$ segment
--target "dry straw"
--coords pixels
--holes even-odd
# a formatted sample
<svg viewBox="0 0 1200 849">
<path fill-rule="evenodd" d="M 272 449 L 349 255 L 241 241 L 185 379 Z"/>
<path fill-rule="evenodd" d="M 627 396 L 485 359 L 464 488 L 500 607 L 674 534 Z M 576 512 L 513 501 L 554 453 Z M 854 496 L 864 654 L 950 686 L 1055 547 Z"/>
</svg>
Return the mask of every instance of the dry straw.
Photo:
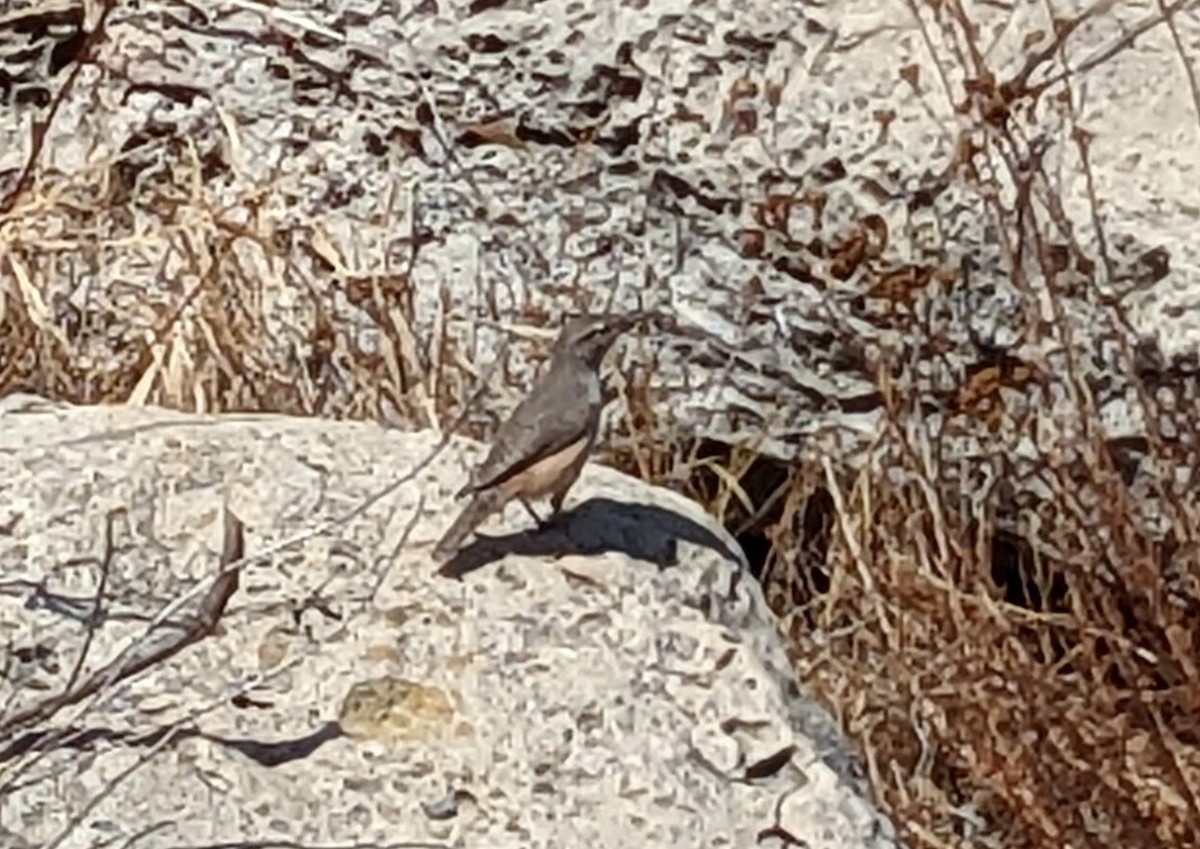
<svg viewBox="0 0 1200 849">
<path fill-rule="evenodd" d="M 982 454 L 993 458 L 993 480 L 974 490 L 945 462 L 952 428 L 935 437 L 922 425 L 920 401 L 896 389 L 894 375 L 879 375 L 888 426 L 853 467 L 829 456 L 782 466 L 763 455 L 752 437 L 732 447 L 698 439 L 675 422 L 653 381 L 654 347 L 639 347 L 640 368 L 616 375 L 622 401 L 608 460 L 647 481 L 683 487 L 749 545 L 761 544 L 762 578 L 801 677 L 835 714 L 860 753 L 876 795 L 916 847 L 1153 847 L 1194 845 L 1200 830 L 1198 544 L 1200 523 L 1194 492 L 1174 485 L 1173 470 L 1196 460 L 1194 449 L 1164 436 L 1153 422 L 1167 417 L 1179 435 L 1200 432 L 1196 399 L 1168 410 L 1148 388 L 1139 395 L 1150 416 L 1142 450 L 1159 476 L 1156 502 L 1171 531 L 1158 537 L 1146 533 L 1142 500 L 1114 461 L 1079 362 L 1071 360 L 1062 384 L 1070 398 L 1071 455 L 1046 448 L 1030 473 L 1046 483 L 1046 498 L 1024 514 L 1006 499 L 1003 480 L 1017 472 L 1005 457 L 1027 423 L 991 406 Z M 0 395 L 21 389 L 76 402 L 124 402 L 208 411 L 255 411 L 375 419 L 411 427 L 446 427 L 462 413 L 483 372 L 476 329 L 465 332 L 444 290 L 422 314 L 408 271 L 362 274 L 315 221 L 281 228 L 263 213 L 285 188 L 282 175 L 233 200 L 215 195 L 204 175 L 212 151 L 188 139 L 158 138 L 67 177 L 41 168 L 36 137 L 28 171 L 0 188 Z M 1035 297 L 1021 269 L 1037 266 L 1054 279 L 1050 242 L 1061 232 L 1052 201 L 1034 191 L 1038 153 L 1002 116 L 1014 100 L 1072 80 L 1053 75 L 1036 90 L 1026 77 L 979 86 L 964 97 L 965 116 L 987 141 L 990 159 L 1020 191 L 1017 206 L 1002 206 L 996 177 L 960 169 L 991 202 L 997 234 L 1026 234 L 1005 247 L 1015 286 Z M 914 18 L 957 32 L 959 52 L 941 59 L 947 81 L 955 64 L 975 80 L 996 80 L 960 2 L 912 7 Z M 1071 351 L 1066 295 L 1049 288 L 1059 318 L 1049 330 Z M 90 280 L 82 312 L 60 295 L 75 275 Z M 1144 374 L 1137 350 L 1119 335 L 1121 369 Z M 222 120 L 223 141 L 236 162 L 237 128 Z M 514 322 L 538 327 L 547 317 L 532 310 Z M 294 249 L 313 259 L 314 275 L 293 262 Z M 489 422 L 468 417 L 467 431 L 486 436 Z M 409 219 L 411 245 L 420 245 L 419 216 Z M 1030 363 L 1031 371 L 1062 373 L 1057 364 Z M 982 394 L 998 405 L 1006 394 L 995 385 Z M 108 3 L 91 38 L 102 39 Z M 130 279 L 154 279 L 157 285 L 132 289 Z M 1182 4 L 1161 7 L 1160 23 Z M 1128 325 L 1117 302 L 1113 322 Z M 131 167 L 142 174 L 132 194 Z M 1113 46 L 1126 50 L 1137 32 Z"/>
</svg>

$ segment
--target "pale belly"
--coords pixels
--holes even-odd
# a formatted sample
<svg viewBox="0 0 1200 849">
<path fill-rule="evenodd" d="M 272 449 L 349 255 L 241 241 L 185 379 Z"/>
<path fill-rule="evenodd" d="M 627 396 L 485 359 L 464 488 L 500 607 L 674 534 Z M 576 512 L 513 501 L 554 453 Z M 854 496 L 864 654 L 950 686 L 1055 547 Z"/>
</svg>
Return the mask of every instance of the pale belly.
<svg viewBox="0 0 1200 849">
<path fill-rule="evenodd" d="M 590 435 L 584 435 L 580 439 L 557 452 L 541 459 L 503 483 L 501 488 L 506 497 L 539 498 L 555 491 L 566 478 L 574 474 L 578 463 L 580 463 L 590 444 Z"/>
</svg>

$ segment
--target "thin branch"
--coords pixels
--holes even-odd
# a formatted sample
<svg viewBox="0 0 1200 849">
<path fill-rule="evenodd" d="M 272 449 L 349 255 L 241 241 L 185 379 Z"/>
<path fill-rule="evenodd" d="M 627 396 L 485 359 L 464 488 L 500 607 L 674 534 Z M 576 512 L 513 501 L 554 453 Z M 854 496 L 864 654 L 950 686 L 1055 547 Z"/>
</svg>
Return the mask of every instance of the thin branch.
<svg viewBox="0 0 1200 849">
<path fill-rule="evenodd" d="M 1159 24 L 1169 20 L 1179 10 L 1197 2 L 1197 0 L 1177 0 L 1166 7 L 1160 5 L 1161 14 L 1148 16 L 1123 34 L 1121 38 L 1082 61 L 1075 68 L 1065 70 L 1035 86 L 1030 86 L 1027 92 L 1035 96 L 1074 75 L 1082 75 L 1123 51 L 1132 48 L 1143 34 Z"/>
<path fill-rule="evenodd" d="M 222 572 L 215 579 L 200 604 L 198 614 L 185 621 L 182 631 L 147 651 L 134 651 L 117 658 L 78 684 L 73 683 L 57 695 L 43 700 L 8 718 L 0 728 L 0 740 L 10 739 L 20 731 L 49 719 L 63 709 L 168 659 L 189 646 L 213 634 L 229 600 L 238 588 L 240 571 L 231 565 L 243 558 L 244 534 L 242 522 L 226 507 L 224 544 L 221 559 Z M 10 747 L 0 751 L 0 762 L 6 759 L 11 751 Z"/>
<path fill-rule="evenodd" d="M 177 728 L 166 734 L 131 764 L 107 782 L 103 790 L 96 794 L 72 816 L 55 837 L 45 844 L 44 849 L 57 849 L 75 830 L 78 826 L 104 799 L 108 798 L 115 788 L 136 770 L 141 767 L 175 739 L 179 729 Z"/>
<path fill-rule="evenodd" d="M 87 628 L 82 646 L 74 666 L 62 691 L 62 695 L 71 692 L 75 686 L 88 656 L 95 635 L 102 621 L 101 614 L 114 554 L 113 537 L 113 527 L 115 516 L 119 511 L 113 510 L 106 515 L 104 534 L 104 547 L 99 566 L 100 574 L 92 610 L 85 620 Z"/>
<path fill-rule="evenodd" d="M 31 134 L 30 151 L 18 177 L 7 196 L 0 198 L 0 216 L 10 212 L 18 199 L 29 187 L 35 167 L 45 146 L 46 136 L 66 97 L 73 89 L 80 72 L 90 59 L 97 45 L 102 41 L 108 19 L 118 5 L 117 0 L 103 0 L 101 12 L 93 29 L 85 34 L 82 48 L 77 56 L 63 85 L 58 88 L 44 116 L 34 119 Z"/>
</svg>

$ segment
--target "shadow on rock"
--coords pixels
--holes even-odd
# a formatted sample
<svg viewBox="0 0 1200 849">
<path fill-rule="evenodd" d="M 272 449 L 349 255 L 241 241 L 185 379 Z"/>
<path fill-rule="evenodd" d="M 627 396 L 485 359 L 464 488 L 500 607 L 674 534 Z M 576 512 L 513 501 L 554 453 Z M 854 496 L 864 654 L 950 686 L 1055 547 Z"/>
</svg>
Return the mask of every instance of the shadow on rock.
<svg viewBox="0 0 1200 849">
<path fill-rule="evenodd" d="M 740 552 L 733 551 L 723 539 L 702 524 L 684 515 L 656 505 L 625 502 L 600 497 L 590 499 L 551 518 L 542 527 L 498 536 L 477 535 L 474 541 L 461 549 L 438 570 L 443 576 L 459 578 L 509 554 L 537 557 L 559 557 L 569 555 L 592 555 L 613 552 L 654 563 L 661 568 L 677 564 L 677 544 L 681 541 L 707 547 L 736 562 L 745 561 Z"/>
<path fill-rule="evenodd" d="M 325 723 L 322 727 L 309 734 L 290 740 L 264 742 L 247 738 L 227 738 L 202 732 L 195 728 L 163 725 L 142 734 L 104 727 L 40 730 L 28 732 L 0 750 L 0 763 L 35 750 L 66 748 L 92 752 L 100 742 L 137 747 L 159 746 L 166 737 L 172 743 L 191 738 L 202 738 L 237 751 L 263 766 L 272 767 L 306 758 L 327 742 L 343 735 L 338 723 Z"/>
</svg>

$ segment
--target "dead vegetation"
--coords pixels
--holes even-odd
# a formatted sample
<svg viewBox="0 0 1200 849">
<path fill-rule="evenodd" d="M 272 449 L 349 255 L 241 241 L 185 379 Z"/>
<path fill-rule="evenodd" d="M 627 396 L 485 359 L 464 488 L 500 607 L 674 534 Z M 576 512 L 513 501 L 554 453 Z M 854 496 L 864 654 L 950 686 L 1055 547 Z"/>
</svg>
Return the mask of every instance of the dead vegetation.
<svg viewBox="0 0 1200 849">
<path fill-rule="evenodd" d="M 899 430 L 880 448 L 880 466 L 891 473 L 870 472 L 839 479 L 810 469 L 795 476 L 795 500 L 785 508 L 784 517 L 801 512 L 806 492 L 822 491 L 828 504 L 816 523 L 788 522 L 769 584 L 802 676 L 836 708 L 869 766 L 873 785 L 919 846 L 1188 846 L 1197 834 L 1200 752 L 1196 721 L 1197 600 L 1172 577 L 1197 574 L 1197 513 L 1191 497 L 1181 490 L 1166 496 L 1178 519 L 1165 540 L 1140 532 L 1144 517 L 1132 506 L 1129 488 L 1104 460 L 1103 446 L 1094 443 L 1090 465 L 1068 470 L 1053 456 L 1043 456 L 1045 475 L 1062 482 L 1037 510 L 1048 519 L 1037 532 L 1038 542 L 1058 549 L 1054 560 L 1036 553 L 1025 537 L 1001 529 L 993 506 L 944 496 L 955 483 L 919 464 L 917 457 L 938 454 L 936 444 L 909 452 Z M 1078 509 L 1086 501 L 1106 505 L 1096 512 Z"/>
<path fill-rule="evenodd" d="M 687 491 L 723 520 L 761 567 L 761 578 L 801 677 L 834 712 L 862 755 L 874 790 L 915 847 L 1187 846 L 1200 834 L 1200 687 L 1195 663 L 1200 654 L 1200 546 L 1200 515 L 1191 486 L 1159 477 L 1152 496 L 1123 477 L 1098 420 L 1081 409 L 1074 424 L 1083 441 L 1039 455 L 1035 473 L 1050 491 L 1045 501 L 1015 509 L 1003 496 L 1012 443 L 1037 414 L 1007 420 L 983 451 L 999 482 L 986 492 L 968 490 L 953 470 L 928 461 L 949 452 L 916 427 L 916 398 L 889 408 L 889 428 L 864 469 L 826 460 L 789 468 L 745 450 L 681 439 L 669 454 L 632 441 L 613 461 L 660 484 L 685 478 Z M 1172 440 L 1150 439 L 1140 460 L 1147 468 L 1176 469 L 1197 459 Z M 1155 421 L 1171 420 L 1175 433 L 1200 433 L 1200 407 L 1171 408 L 1142 393 Z M 1170 530 L 1159 536 L 1147 530 L 1147 497 L 1171 520 Z M 1195 374 L 1182 378 L 1173 391 L 1195 394 Z"/>
<path fill-rule="evenodd" d="M 945 59 L 967 70 L 961 109 L 975 122 L 954 175 L 989 196 L 1015 287 L 1034 300 L 1044 283 L 1062 320 L 1031 331 L 1056 336 L 1069 362 L 1000 363 L 961 379 L 957 424 L 934 437 L 921 425 L 920 398 L 905 394 L 904 371 L 879 373 L 888 426 L 865 462 L 850 464 L 831 458 L 786 467 L 760 456 L 753 443 L 732 447 L 687 438 L 668 420 L 648 380 L 652 359 L 624 378 L 624 418 L 609 461 L 648 481 L 683 485 L 751 549 L 802 678 L 834 712 L 861 753 L 875 792 L 915 847 L 1193 846 L 1200 831 L 1200 686 L 1195 665 L 1200 654 L 1200 519 L 1193 490 L 1174 470 L 1197 468 L 1196 445 L 1185 436 L 1200 432 L 1195 373 L 1169 364 L 1151 367 L 1121 329 L 1130 326 L 1118 300 L 1109 305 L 1122 366 L 1136 384 L 1149 431 L 1134 452 L 1141 475 L 1128 475 L 1121 451 L 1105 434 L 1064 312 L 1069 297 L 1054 287 L 1064 263 L 1052 243 L 1072 244 L 1072 265 L 1103 269 L 1109 262 L 1074 243 L 1041 165 L 1042 147 L 1021 136 L 1016 112 L 1072 81 L 1045 68 L 1082 18 L 1066 22 L 1014 79 L 999 79 L 972 40 L 973 25 L 958 3 L 938 4 L 938 24 L 961 32 L 962 53 Z M 147 137 L 112 164 L 65 179 L 33 171 L 3 188 L 0 222 L 0 395 L 22 390 L 80 403 L 127 401 L 206 411 L 252 410 L 373 419 L 417 427 L 450 424 L 480 379 L 475 356 L 447 331 L 450 302 L 443 292 L 432 321 L 420 322 L 408 276 L 356 274 L 314 228 L 272 229 L 261 214 L 272 188 L 230 206 L 206 191 L 210 152 Z M 1046 494 L 1030 503 L 1004 482 L 1018 474 L 1011 447 L 1045 413 L 1053 393 L 1041 374 L 1071 398 L 1069 419 L 1055 422 L 1061 441 L 1044 445 L 1031 470 Z M 983 490 L 941 460 L 956 426 L 982 439 L 978 463 L 992 475 Z M 78 273 L 103 281 L 85 314 L 52 295 L 50 281 Z M 289 244 L 305 244 L 334 283 L 312 280 L 286 263 Z M 169 181 L 143 181 L 133 200 L 123 163 L 169 163 Z M 297 292 L 294 322 L 276 308 L 273 281 L 285 277 Z M 122 272 L 155 269 L 158 289 L 125 290 Z M 409 239 L 415 255 L 422 238 L 416 218 Z M 934 336 L 938 329 L 913 322 L 913 332 Z M 137 202 L 139 226 L 122 210 Z M 1074 137 L 1087 168 L 1086 137 Z M 1183 4 L 1161 7 L 1165 19 Z"/>
<path fill-rule="evenodd" d="M 877 373 L 888 427 L 859 463 L 827 458 L 787 468 L 745 449 L 681 440 L 665 470 L 644 456 L 645 437 L 622 450 L 623 465 L 659 483 L 685 476 L 689 489 L 748 546 L 758 542 L 763 582 L 801 677 L 834 712 L 862 755 L 875 791 L 914 847 L 1192 847 L 1200 837 L 1200 681 L 1196 678 L 1200 644 L 1200 508 L 1195 497 L 1200 380 L 1195 354 L 1168 365 L 1154 347 L 1139 345 L 1121 291 L 1105 295 L 1104 338 L 1119 351 L 1114 363 L 1145 415 L 1144 439 L 1112 439 L 1099 413 L 1093 374 L 1069 315 L 1079 282 L 1063 269 L 1086 269 L 1093 282 L 1113 270 L 1093 189 L 1091 199 L 1099 253 L 1083 247 L 1062 211 L 1041 140 L 1024 135 L 1022 116 L 1071 79 L 1058 52 L 1074 30 L 1103 9 L 1064 21 L 1010 80 L 988 67 L 971 21 L 960 4 L 951 1 L 932 13 L 937 25 L 959 34 L 961 52 L 945 61 L 969 69 L 959 110 L 973 118 L 953 173 L 987 197 L 1014 287 L 1030 304 L 1046 296 L 1055 320 L 1022 328 L 1024 341 L 1043 340 L 1058 357 L 1023 362 L 998 349 L 958 375 L 945 428 L 936 433 L 925 425 L 922 398 L 904 350 Z M 915 308 L 919 292 L 885 298 L 906 308 L 912 337 L 935 341 L 939 329 Z M 1065 96 L 1058 103 L 1090 188 L 1088 140 Z M 968 432 L 975 441 L 973 477 L 954 461 L 953 438 Z M 630 422 L 655 423 L 642 389 L 629 392 Z M 1013 455 L 1024 434 L 1040 433 L 1037 455 L 1022 462 Z M 1096 62 L 1130 45 L 1143 26 L 1127 34 Z M 1160 5 L 1161 24 L 1182 7 Z"/>
</svg>

